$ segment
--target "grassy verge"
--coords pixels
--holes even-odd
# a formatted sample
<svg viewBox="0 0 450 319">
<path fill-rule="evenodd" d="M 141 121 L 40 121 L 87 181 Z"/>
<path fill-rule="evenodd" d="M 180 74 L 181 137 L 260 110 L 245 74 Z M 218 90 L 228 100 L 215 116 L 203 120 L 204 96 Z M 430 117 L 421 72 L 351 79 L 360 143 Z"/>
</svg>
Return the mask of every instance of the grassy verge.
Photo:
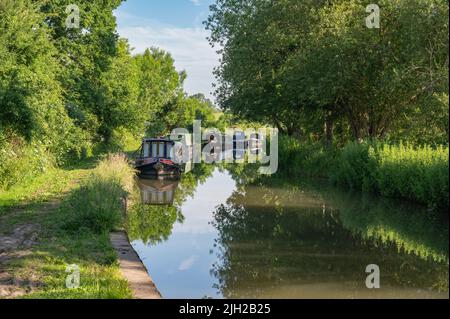
<svg viewBox="0 0 450 319">
<path fill-rule="evenodd" d="M 342 149 L 328 148 L 320 144 L 303 144 L 293 138 L 281 137 L 280 142 L 280 168 L 282 172 L 286 172 L 292 175 L 298 175 L 329 178 L 334 183 L 358 190 L 375 193 L 386 197 L 403 198 L 422 204 L 434 209 L 445 210 L 449 207 L 449 168 L 448 164 L 449 152 L 448 146 L 433 148 L 427 146 L 417 147 L 409 145 L 389 145 L 375 142 L 362 144 L 350 143 Z"/>
<path fill-rule="evenodd" d="M 97 167 L 74 170 L 64 183 L 57 187 L 50 187 L 56 195 L 60 189 L 72 184 L 71 191 L 63 198 L 58 208 L 45 210 L 43 205 L 36 204 L 23 211 L 5 216 L 10 230 L 24 222 L 31 225 L 39 225 L 37 242 L 23 257 L 14 259 L 1 266 L 19 282 L 24 282 L 29 292 L 24 298 L 60 298 L 64 299 L 81 298 L 85 299 L 96 298 L 118 299 L 132 297 L 128 284 L 121 276 L 115 252 L 109 241 L 109 232 L 122 226 L 122 198 L 126 195 L 132 182 L 133 172 L 124 156 L 109 156 L 98 164 Z M 66 266 L 76 264 L 80 270 L 80 288 L 66 289 Z M 44 181 L 52 176 L 41 176 Z M 60 178 L 63 173 L 54 173 Z M 5 228 L 3 232 L 9 232 Z"/>
<path fill-rule="evenodd" d="M 15 208 L 22 207 L 35 206 L 46 202 L 50 200 L 63 197 L 68 192 L 82 179 L 86 177 L 87 173 L 95 166 L 95 161 L 90 159 L 68 167 L 48 169 L 48 171 L 33 178 L 30 178 L 23 182 L 14 186 L 7 190 L 0 190 L 0 217 Z"/>
</svg>

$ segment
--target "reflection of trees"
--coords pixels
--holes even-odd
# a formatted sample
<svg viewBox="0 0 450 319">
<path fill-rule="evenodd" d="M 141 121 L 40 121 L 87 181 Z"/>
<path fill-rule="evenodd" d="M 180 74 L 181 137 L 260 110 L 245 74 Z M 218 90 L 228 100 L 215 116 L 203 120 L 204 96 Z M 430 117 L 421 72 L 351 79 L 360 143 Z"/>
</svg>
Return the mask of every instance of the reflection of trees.
<svg viewBox="0 0 450 319">
<path fill-rule="evenodd" d="M 127 228 L 129 236 L 131 240 L 142 240 L 144 243 L 153 245 L 168 239 L 171 234 L 172 229 L 175 222 L 183 222 L 184 218 L 179 209 L 174 206 L 160 206 L 144 205 L 139 203 L 137 204 L 133 204 L 128 213 L 127 220 Z"/>
<path fill-rule="evenodd" d="M 398 249 L 407 253 L 416 255 L 424 259 L 430 259 L 440 262 L 448 262 L 449 256 L 448 233 L 448 217 L 446 217 L 428 212 L 426 208 L 422 208 L 412 204 L 404 202 L 394 202 L 393 200 L 382 198 L 374 198 L 368 195 L 359 194 L 343 193 L 338 195 L 331 193 L 330 200 L 334 206 L 339 208 L 340 218 L 344 226 L 349 229 L 367 239 L 375 241 L 381 245 L 388 243 L 395 243 Z"/>
<path fill-rule="evenodd" d="M 212 174 L 214 167 L 210 165 L 203 165 L 196 165 L 192 171 L 183 175 L 175 192 L 174 204 L 170 206 L 168 205 L 146 205 L 141 203 L 140 196 L 140 189 L 136 186 L 131 197 L 132 206 L 128 208 L 126 225 L 130 240 L 141 240 L 145 243 L 154 245 L 168 239 L 172 232 L 173 225 L 177 222 L 183 223 L 184 217 L 181 211 L 181 207 L 186 200 L 194 194 L 199 183 L 204 183 Z"/>
<path fill-rule="evenodd" d="M 352 208 L 352 214 L 358 216 L 366 211 L 336 200 L 336 194 L 331 195 L 327 189 L 326 200 L 316 192 L 307 189 L 290 186 L 279 180 L 260 179 L 251 186 L 242 186 L 226 203 L 216 209 L 214 225 L 219 231 L 217 242 L 218 262 L 213 266 L 212 273 L 218 280 L 217 287 L 227 298 L 258 297 L 266 291 L 274 290 L 283 285 L 299 285 L 322 282 L 337 282 L 356 288 L 364 288 L 365 266 L 376 262 L 383 270 L 383 284 L 400 287 L 422 287 L 444 290 L 448 290 L 448 263 L 429 262 L 398 251 L 398 241 L 388 240 L 380 241 L 375 239 L 369 231 L 365 237 L 353 227 L 343 227 L 338 212 Z M 369 219 L 360 218 L 365 224 L 364 229 L 371 229 L 370 223 L 377 221 L 376 216 L 384 210 L 383 219 L 389 220 L 389 207 L 373 206 L 376 208 L 369 213 L 374 215 Z M 397 215 L 395 223 L 390 223 L 391 231 L 401 232 L 394 227 L 402 221 Z M 420 230 L 420 219 L 410 225 Z M 327 197 L 332 197 L 333 208 L 328 206 Z M 347 212 L 346 220 L 353 219 L 352 215 Z M 423 246 L 422 249 L 432 250 L 431 246 Z M 354 223 L 362 227 L 359 220 L 355 219 Z M 427 236 L 433 236 L 432 232 L 425 231 Z M 427 240 L 432 246 L 433 240 Z"/>
</svg>

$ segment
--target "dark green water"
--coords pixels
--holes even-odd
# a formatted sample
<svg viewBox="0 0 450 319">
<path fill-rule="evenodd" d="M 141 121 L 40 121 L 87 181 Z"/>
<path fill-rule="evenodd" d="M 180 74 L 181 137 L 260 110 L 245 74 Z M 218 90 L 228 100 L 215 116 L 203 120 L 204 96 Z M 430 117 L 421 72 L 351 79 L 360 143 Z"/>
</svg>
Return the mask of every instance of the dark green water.
<svg viewBox="0 0 450 319">
<path fill-rule="evenodd" d="M 201 165 L 178 182 L 142 181 L 135 195 L 135 204 L 128 214 L 128 230 L 134 246 L 164 298 L 434 298 L 448 298 L 448 220 L 443 220 L 420 206 L 343 191 L 327 185 L 278 177 L 260 178 L 252 168 L 241 166 L 227 169 Z M 366 265 L 375 264 L 380 268 L 380 289 L 367 289 L 366 284 Z"/>
</svg>

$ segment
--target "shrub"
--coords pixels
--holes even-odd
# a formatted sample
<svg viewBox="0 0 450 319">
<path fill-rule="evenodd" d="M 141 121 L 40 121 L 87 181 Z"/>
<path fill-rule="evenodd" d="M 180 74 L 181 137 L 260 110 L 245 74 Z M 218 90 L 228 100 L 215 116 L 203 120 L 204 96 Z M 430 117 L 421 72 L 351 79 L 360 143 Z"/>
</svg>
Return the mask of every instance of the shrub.
<svg viewBox="0 0 450 319">
<path fill-rule="evenodd" d="M 448 158 L 449 154 L 448 147 L 445 148 L 441 146 L 434 148 L 427 146 L 415 148 L 413 146 L 401 144 L 397 146 L 384 145 L 379 151 L 379 163 L 376 174 L 376 178 L 377 188 L 382 196 L 401 197 L 416 201 L 427 205 L 431 207 L 448 207 L 448 199 L 449 191 L 448 187 L 449 175 Z"/>
<path fill-rule="evenodd" d="M 426 146 L 415 147 L 409 144 L 389 145 L 374 141 L 360 144 L 355 142 L 349 143 L 343 149 L 329 148 L 319 143 L 303 143 L 296 139 L 280 135 L 279 146 L 279 163 L 280 171 L 291 176 L 328 177 L 333 183 L 357 190 L 376 193 L 383 196 L 408 199 L 428 206 L 434 209 L 444 209 L 449 207 L 449 169 L 448 165 L 449 147 L 440 146 L 436 147 Z"/>
<path fill-rule="evenodd" d="M 357 189 L 367 191 L 371 191 L 375 190 L 374 173 L 375 175 L 378 159 L 378 155 L 377 151 L 378 145 L 375 143 L 367 144 L 360 144 L 353 142 L 348 144 L 341 150 L 336 158 L 329 176 L 333 183 L 344 185 L 353 189 Z"/>
<path fill-rule="evenodd" d="M 29 143 L 27 143 L 23 138 L 13 135 L 6 136 L 0 132 L 0 190 L 5 190 L 16 184 L 22 182 L 43 172 L 47 169 L 52 167 L 55 162 L 53 156 L 47 152 L 45 147 L 40 141 Z"/>
<path fill-rule="evenodd" d="M 279 136 L 279 165 L 280 171 L 289 174 L 313 177 L 328 177 L 330 168 L 332 165 L 335 155 L 335 149 L 328 148 L 319 143 L 302 143 L 298 140 L 294 138 L 283 136 Z"/>
</svg>

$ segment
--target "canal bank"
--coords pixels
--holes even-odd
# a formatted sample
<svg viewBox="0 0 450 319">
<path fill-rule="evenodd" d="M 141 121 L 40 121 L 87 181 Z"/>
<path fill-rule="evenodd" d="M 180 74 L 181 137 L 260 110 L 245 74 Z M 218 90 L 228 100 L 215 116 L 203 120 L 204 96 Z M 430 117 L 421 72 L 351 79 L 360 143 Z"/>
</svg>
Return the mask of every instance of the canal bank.
<svg viewBox="0 0 450 319">
<path fill-rule="evenodd" d="M 115 232 L 110 234 L 110 239 L 113 247 L 117 254 L 120 268 L 122 275 L 128 282 L 134 298 L 139 299 L 161 299 L 162 297 L 151 278 L 147 270 L 134 249 L 130 244 L 126 232 Z"/>
<path fill-rule="evenodd" d="M 127 162 L 117 157 L 109 157 L 100 162 L 93 160 L 81 162 L 74 166 L 54 169 L 34 179 L 0 194 L 0 275 L 0 298 L 67 299 L 128 299 L 133 297 L 129 284 L 121 275 L 118 260 L 109 237 L 110 229 L 121 226 L 122 207 L 119 200 L 126 192 L 122 186 L 126 185 L 124 177 L 128 176 L 133 178 L 133 171 L 129 170 Z M 80 285 L 77 285 L 77 280 L 68 280 L 78 277 Z M 69 288 L 67 282 L 71 283 Z"/>
<path fill-rule="evenodd" d="M 217 166 L 198 164 L 191 173 L 183 175 L 179 183 L 134 183 L 127 166 L 118 165 L 114 159 L 106 159 L 102 165 L 64 171 L 42 181 L 37 188 L 28 189 L 28 193 L 53 193 L 60 197 L 59 201 L 40 204 L 35 201 L 14 210 L 4 210 L 0 233 L 5 238 L 16 229 L 25 230 L 24 225 L 38 225 L 35 237 L 25 236 L 23 248 L 26 253 L 1 264 L 0 284 L 7 288 L 17 284 L 19 294 L 6 296 L 30 298 L 102 298 L 113 299 L 138 297 L 137 288 L 149 291 L 151 298 L 158 297 L 154 282 L 164 298 L 445 298 L 448 294 L 448 223 L 433 216 L 422 206 L 342 190 L 328 185 L 273 176 L 269 178 L 258 175 L 255 167 L 240 165 Z M 120 244 L 111 244 L 110 232 L 124 227 L 136 252 L 128 269 L 140 268 L 139 275 L 128 282 L 121 271 L 120 249 L 126 248 L 133 255 L 123 235 Z M 380 290 L 368 290 L 365 286 L 365 267 L 370 264 L 380 265 L 382 279 Z M 79 265 L 81 286 L 72 290 L 66 287 L 67 265 Z M 117 199 L 130 195 L 130 205 L 125 220 L 115 217 L 123 215 L 123 205 Z"/>
</svg>

